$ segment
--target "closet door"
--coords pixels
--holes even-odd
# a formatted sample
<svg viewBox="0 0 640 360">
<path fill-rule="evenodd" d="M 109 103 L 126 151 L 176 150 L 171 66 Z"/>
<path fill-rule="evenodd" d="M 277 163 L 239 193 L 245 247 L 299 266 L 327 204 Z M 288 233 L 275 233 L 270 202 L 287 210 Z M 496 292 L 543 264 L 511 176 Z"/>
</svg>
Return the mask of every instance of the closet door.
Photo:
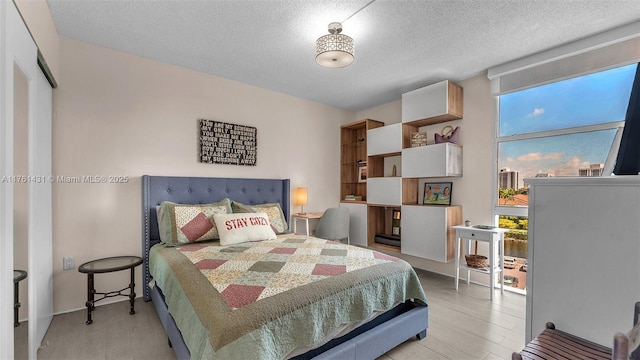
<svg viewBox="0 0 640 360">
<path fill-rule="evenodd" d="M 38 67 L 37 60 L 37 49 L 13 2 L 0 1 L 0 222 L 0 290 L 0 334 L 0 359 L 14 358 L 13 280 L 14 258 L 14 185 L 19 181 L 28 186 L 28 208 L 26 218 L 28 233 L 28 277 L 29 301 L 24 300 L 21 293 L 20 301 L 29 311 L 29 358 L 35 360 L 39 346 L 52 318 L 52 277 L 51 182 L 38 180 L 37 175 L 46 178 L 51 174 L 51 88 Z M 26 96 L 27 106 L 27 144 L 14 142 L 14 82 L 16 78 L 25 79 L 27 86 Z M 27 174 L 15 174 L 14 154 L 17 145 L 27 153 Z"/>
<path fill-rule="evenodd" d="M 30 276 L 28 296 L 29 312 L 29 359 L 36 359 L 39 348 L 53 317 L 53 275 L 52 252 L 52 182 L 50 177 L 52 173 L 52 88 L 43 73 L 38 69 L 34 79 L 36 107 L 32 107 L 34 115 L 29 118 L 29 173 L 33 175 L 33 181 L 29 182 L 29 219 L 28 224 L 29 232 L 28 258 Z"/>
</svg>

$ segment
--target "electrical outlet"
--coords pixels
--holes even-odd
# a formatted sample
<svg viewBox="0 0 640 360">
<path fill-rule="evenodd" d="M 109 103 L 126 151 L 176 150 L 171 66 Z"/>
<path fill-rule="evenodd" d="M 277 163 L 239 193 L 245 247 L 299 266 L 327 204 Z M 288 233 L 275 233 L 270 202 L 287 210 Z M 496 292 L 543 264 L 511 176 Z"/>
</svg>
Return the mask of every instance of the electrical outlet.
<svg viewBox="0 0 640 360">
<path fill-rule="evenodd" d="M 63 260 L 63 270 L 69 270 L 74 268 L 75 266 L 75 261 L 74 257 L 64 257 Z"/>
</svg>

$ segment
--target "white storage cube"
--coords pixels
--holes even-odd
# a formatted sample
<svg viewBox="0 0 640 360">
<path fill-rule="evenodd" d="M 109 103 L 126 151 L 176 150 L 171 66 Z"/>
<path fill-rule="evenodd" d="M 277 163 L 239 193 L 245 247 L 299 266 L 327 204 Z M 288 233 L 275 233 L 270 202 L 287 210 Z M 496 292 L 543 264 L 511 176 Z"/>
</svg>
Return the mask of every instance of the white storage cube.
<svg viewBox="0 0 640 360">
<path fill-rule="evenodd" d="M 448 262 L 454 259 L 454 232 L 449 225 L 458 223 L 461 216 L 461 206 L 420 206 L 406 205 L 401 208 L 402 213 L 401 220 L 402 237 L 401 244 L 401 253 L 441 262 Z"/>
<path fill-rule="evenodd" d="M 450 143 L 443 143 L 412 148 L 407 148 L 402 150 L 402 161 L 403 177 L 408 178 L 441 177 L 452 176 L 462 176 L 462 146 Z"/>
<path fill-rule="evenodd" d="M 402 148 L 402 123 L 397 123 L 376 128 L 367 131 L 367 152 L 368 156 L 380 155 L 401 152 Z"/>
<path fill-rule="evenodd" d="M 448 96 L 449 80 L 440 82 L 402 94 L 402 122 L 405 123 L 417 120 L 439 116 L 448 112 Z"/>
<path fill-rule="evenodd" d="M 367 203 L 372 204 L 377 204 L 395 206 L 400 206 L 402 203 L 402 177 L 381 177 L 379 178 L 369 178 L 367 181 Z"/>
</svg>

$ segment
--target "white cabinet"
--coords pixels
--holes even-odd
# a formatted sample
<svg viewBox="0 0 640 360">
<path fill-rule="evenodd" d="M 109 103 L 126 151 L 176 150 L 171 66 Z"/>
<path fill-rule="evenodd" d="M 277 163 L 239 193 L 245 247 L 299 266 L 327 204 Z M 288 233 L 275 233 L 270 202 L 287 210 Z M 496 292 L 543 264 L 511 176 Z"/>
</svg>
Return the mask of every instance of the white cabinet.
<svg viewBox="0 0 640 360">
<path fill-rule="evenodd" d="M 451 227 L 461 223 L 462 211 L 461 206 L 434 206 L 406 205 L 401 207 L 401 226 L 402 232 L 401 249 L 401 253 L 438 261 L 443 262 L 448 262 L 454 259 L 455 247 L 455 231 Z"/>
<path fill-rule="evenodd" d="M 538 335 L 544 328 L 545 322 L 552 321 L 559 329 L 610 348 L 613 335 L 619 331 L 626 331 L 630 328 L 634 303 L 640 299 L 640 176 L 613 176 L 615 177 L 533 178 L 524 180 L 530 185 L 529 196 L 529 218 L 526 329 L 526 342 Z"/>
<path fill-rule="evenodd" d="M 350 217 L 349 240 L 352 245 L 367 246 L 367 205 L 363 203 L 351 203 L 341 202 L 339 206 L 349 209 Z"/>
<path fill-rule="evenodd" d="M 402 123 L 393 124 L 384 126 L 367 131 L 367 137 L 368 141 L 367 152 L 367 156 L 385 155 L 394 153 L 399 154 L 402 149 Z"/>
<path fill-rule="evenodd" d="M 418 127 L 450 120 L 460 119 L 463 115 L 463 88 L 447 80 L 434 84 L 402 94 L 402 123 L 410 123 Z"/>
<path fill-rule="evenodd" d="M 462 176 L 462 146 L 450 143 L 443 143 L 412 148 L 407 148 L 402 150 L 402 161 L 403 177 L 408 178 L 441 177 L 452 176 Z"/>
<path fill-rule="evenodd" d="M 367 203 L 372 204 L 391 205 L 398 206 L 402 205 L 402 177 L 381 177 L 379 178 L 369 178 L 367 188 Z"/>
</svg>

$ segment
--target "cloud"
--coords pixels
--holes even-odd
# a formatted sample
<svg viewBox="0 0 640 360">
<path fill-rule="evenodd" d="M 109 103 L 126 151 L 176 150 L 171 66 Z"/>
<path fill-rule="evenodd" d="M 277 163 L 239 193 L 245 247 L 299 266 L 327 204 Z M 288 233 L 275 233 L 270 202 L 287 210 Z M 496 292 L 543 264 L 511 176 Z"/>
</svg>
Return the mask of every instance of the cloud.
<svg viewBox="0 0 640 360">
<path fill-rule="evenodd" d="M 586 168 L 590 166 L 590 162 L 581 160 L 578 156 L 572 156 L 566 163 L 560 164 L 554 168 L 557 176 L 578 176 L 578 168 Z"/>
<path fill-rule="evenodd" d="M 560 152 L 556 152 L 554 153 L 549 153 L 544 156 L 543 159 L 550 160 L 560 160 L 564 158 L 564 153 Z"/>
<path fill-rule="evenodd" d="M 556 152 L 544 154 L 540 152 L 536 152 L 532 153 L 528 153 L 520 156 L 516 159 L 522 162 L 529 162 L 543 160 L 562 160 L 564 157 L 564 153 L 560 152 Z"/>
<path fill-rule="evenodd" d="M 527 116 L 530 117 L 534 116 L 538 116 L 544 114 L 545 111 L 544 108 L 534 108 L 533 112 L 528 114 Z"/>
<path fill-rule="evenodd" d="M 537 153 L 531 153 L 519 156 L 517 159 L 520 161 L 524 161 L 528 162 L 533 161 L 537 161 L 543 158 L 541 153 L 539 152 L 535 152 Z"/>
</svg>

